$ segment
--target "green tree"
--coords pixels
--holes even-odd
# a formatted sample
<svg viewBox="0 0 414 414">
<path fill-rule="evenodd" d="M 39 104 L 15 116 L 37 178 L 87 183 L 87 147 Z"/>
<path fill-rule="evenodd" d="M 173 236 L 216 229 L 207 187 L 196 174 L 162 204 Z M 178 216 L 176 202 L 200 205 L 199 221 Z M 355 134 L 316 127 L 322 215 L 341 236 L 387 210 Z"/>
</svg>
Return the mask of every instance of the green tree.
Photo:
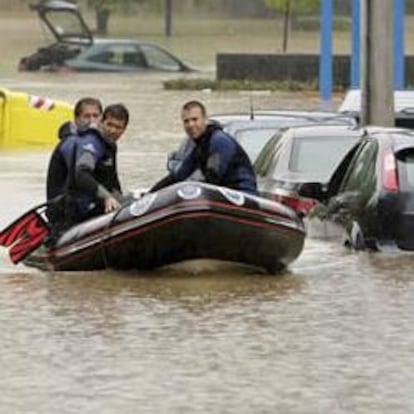
<svg viewBox="0 0 414 414">
<path fill-rule="evenodd" d="M 304 13 L 315 10 L 320 6 L 320 0 L 265 0 L 267 7 L 281 12 L 283 13 L 283 25 L 282 48 L 283 52 L 287 52 L 288 39 L 292 13 Z"/>
</svg>

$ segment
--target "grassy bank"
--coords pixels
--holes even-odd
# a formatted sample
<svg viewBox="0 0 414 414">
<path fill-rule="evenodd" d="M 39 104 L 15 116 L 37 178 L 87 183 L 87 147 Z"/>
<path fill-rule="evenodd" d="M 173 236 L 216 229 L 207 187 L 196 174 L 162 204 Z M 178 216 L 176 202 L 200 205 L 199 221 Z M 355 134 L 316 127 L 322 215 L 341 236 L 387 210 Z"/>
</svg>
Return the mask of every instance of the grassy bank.
<svg viewBox="0 0 414 414">
<path fill-rule="evenodd" d="M 164 88 L 168 90 L 210 90 L 214 91 L 223 90 L 237 90 L 250 91 L 254 90 L 263 91 L 283 91 L 288 92 L 317 91 L 318 87 L 317 82 L 299 82 L 290 80 L 281 82 L 279 81 L 252 81 L 246 80 L 242 81 L 236 80 L 216 80 L 201 78 L 180 78 L 178 79 L 172 79 L 163 82 Z M 338 89 L 337 92 L 343 92 L 343 89 Z"/>
</svg>

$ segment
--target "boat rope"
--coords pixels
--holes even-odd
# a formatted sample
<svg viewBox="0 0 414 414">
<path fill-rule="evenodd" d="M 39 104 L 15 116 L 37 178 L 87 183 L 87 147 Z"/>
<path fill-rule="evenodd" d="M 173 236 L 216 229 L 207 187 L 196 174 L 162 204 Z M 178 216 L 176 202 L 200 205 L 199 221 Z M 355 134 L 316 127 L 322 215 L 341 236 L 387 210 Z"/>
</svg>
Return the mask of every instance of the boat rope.
<svg viewBox="0 0 414 414">
<path fill-rule="evenodd" d="M 103 262 L 106 269 L 110 268 L 105 243 L 106 235 L 112 225 L 120 212 L 124 209 L 122 207 L 117 211 L 116 211 L 112 218 L 106 225 L 103 232 L 102 231 L 102 236 L 100 239 L 100 244 L 101 248 L 100 250 Z"/>
</svg>

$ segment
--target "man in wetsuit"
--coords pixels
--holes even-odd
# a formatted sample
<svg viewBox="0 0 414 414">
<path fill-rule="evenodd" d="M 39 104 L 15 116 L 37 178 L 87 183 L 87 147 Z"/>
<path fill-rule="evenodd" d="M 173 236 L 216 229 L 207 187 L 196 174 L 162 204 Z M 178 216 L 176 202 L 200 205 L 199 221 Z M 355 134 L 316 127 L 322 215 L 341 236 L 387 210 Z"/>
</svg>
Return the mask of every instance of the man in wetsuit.
<svg viewBox="0 0 414 414">
<path fill-rule="evenodd" d="M 87 218 L 119 209 L 122 201 L 122 193 L 117 171 L 117 143 L 123 134 L 129 122 L 129 112 L 123 104 L 114 104 L 106 107 L 103 113 L 102 120 L 98 131 L 90 130 L 79 136 L 75 143 L 76 149 L 76 155 L 74 165 L 74 189 L 78 196 L 78 204 L 80 216 L 76 221 L 82 221 Z"/>
<path fill-rule="evenodd" d="M 105 108 L 98 128 L 91 127 L 83 130 L 78 130 L 77 134 L 66 138 L 60 146 L 59 152 L 66 165 L 68 173 L 63 193 L 64 207 L 63 216 L 54 233 L 56 238 L 57 233 L 75 224 L 97 215 L 113 211 L 119 208 L 122 201 L 122 195 L 117 170 L 116 156 L 117 152 L 117 142 L 124 132 L 129 121 L 129 113 L 123 104 L 114 104 Z"/>
<path fill-rule="evenodd" d="M 197 101 L 189 101 L 182 108 L 182 118 L 184 129 L 188 136 L 195 144 L 194 148 L 186 154 L 181 164 L 168 175 L 155 184 L 149 191 L 153 192 L 179 181 L 189 180 L 201 181 L 238 190 L 253 194 L 257 194 L 256 176 L 248 156 L 238 142 L 231 136 L 223 131 L 217 123 L 209 123 L 206 110 L 203 104 Z"/>
<path fill-rule="evenodd" d="M 66 162 L 61 151 L 62 144 L 67 138 L 75 136 L 80 132 L 84 131 L 91 127 L 96 127 L 101 119 L 103 110 L 101 102 L 98 99 L 90 97 L 84 97 L 75 104 L 73 121 L 69 121 L 63 124 L 60 128 L 58 134 L 60 140 L 52 153 L 48 167 L 46 188 L 48 205 L 46 213 L 52 226 L 59 226 L 63 221 L 64 210 L 63 195 L 66 187 L 68 176 L 68 170 Z"/>
</svg>

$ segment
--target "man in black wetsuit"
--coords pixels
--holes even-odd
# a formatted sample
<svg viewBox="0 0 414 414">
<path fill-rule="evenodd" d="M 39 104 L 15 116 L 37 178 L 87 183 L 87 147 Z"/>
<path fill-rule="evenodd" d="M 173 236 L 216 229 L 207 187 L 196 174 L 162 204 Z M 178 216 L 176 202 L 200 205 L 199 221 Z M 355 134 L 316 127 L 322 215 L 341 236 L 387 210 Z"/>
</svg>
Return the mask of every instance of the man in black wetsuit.
<svg viewBox="0 0 414 414">
<path fill-rule="evenodd" d="M 122 193 L 117 170 L 117 143 L 123 134 L 129 122 L 129 112 L 123 104 L 113 104 L 105 108 L 98 130 L 88 130 L 85 134 L 81 134 L 73 142 L 63 146 L 62 151 L 66 154 L 74 144 L 76 148 L 76 153 L 74 165 L 74 188 L 77 198 L 80 216 L 76 221 L 82 221 L 86 218 L 113 211 L 121 207 Z M 67 159 L 70 163 L 69 156 Z"/>
<path fill-rule="evenodd" d="M 66 163 L 61 152 L 61 147 L 63 143 L 67 138 L 75 136 L 81 131 L 87 130 L 90 127 L 96 127 L 100 121 L 102 116 L 103 108 L 101 103 L 98 99 L 90 97 L 84 97 L 75 104 L 73 121 L 68 121 L 61 126 L 58 133 L 59 138 L 59 142 L 53 151 L 50 159 L 48 167 L 46 188 L 47 200 L 49 204 L 46 213 L 51 224 L 57 226 L 63 217 L 63 201 L 53 201 L 63 196 L 68 177 L 68 171 Z"/>
<path fill-rule="evenodd" d="M 253 194 L 257 194 L 256 176 L 249 158 L 238 142 L 231 136 L 223 131 L 219 124 L 209 123 L 204 105 L 197 101 L 189 101 L 182 108 L 182 119 L 184 128 L 188 136 L 194 143 L 194 147 L 187 151 L 180 165 L 152 187 L 149 192 L 153 192 L 177 182 L 186 180 L 201 181 L 242 191 Z"/>
<path fill-rule="evenodd" d="M 117 142 L 125 130 L 129 121 L 129 113 L 123 104 L 114 104 L 105 108 L 98 128 L 91 127 L 78 130 L 77 134 L 69 136 L 58 146 L 56 157 L 63 161 L 67 172 L 65 181 L 61 189 L 62 201 L 57 203 L 61 208 L 60 214 L 54 216 L 54 220 L 50 220 L 55 238 L 58 233 L 72 225 L 94 216 L 115 210 L 120 207 L 122 200 L 122 194 L 117 172 L 116 156 L 117 152 Z"/>
</svg>

